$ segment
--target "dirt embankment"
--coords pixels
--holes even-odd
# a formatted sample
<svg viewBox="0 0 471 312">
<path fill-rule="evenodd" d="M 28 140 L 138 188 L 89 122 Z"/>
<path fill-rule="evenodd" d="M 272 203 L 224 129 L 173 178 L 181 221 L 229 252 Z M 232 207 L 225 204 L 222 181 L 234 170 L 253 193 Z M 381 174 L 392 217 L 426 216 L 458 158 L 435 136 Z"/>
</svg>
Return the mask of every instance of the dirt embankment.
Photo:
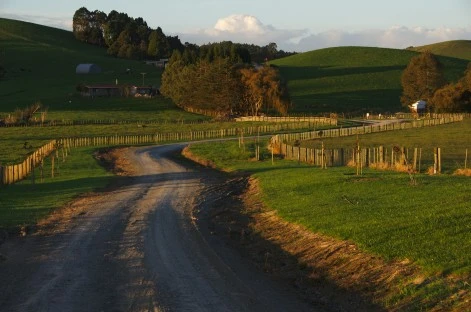
<svg viewBox="0 0 471 312">
<path fill-rule="evenodd" d="M 257 179 L 239 176 L 232 179 L 218 190 L 212 190 L 220 195 L 218 201 L 213 202 L 210 214 L 200 216 L 206 219 L 212 234 L 225 237 L 231 245 L 250 258 L 261 269 L 276 277 L 286 281 L 304 293 L 307 299 L 316 298 L 317 304 L 328 306 L 335 302 L 336 308 L 345 311 L 411 311 L 425 308 L 430 311 L 471 311 L 470 292 L 460 292 L 442 300 L 417 298 L 406 294 L 406 289 L 424 287 L 443 277 L 425 277 L 419 268 L 408 261 L 386 261 L 380 257 L 363 252 L 353 242 L 343 241 L 312 232 L 301 226 L 287 222 L 278 216 L 276 212 L 263 205 Z M 183 152 L 186 157 L 204 165 L 214 166 L 210 162 L 194 157 L 187 147 Z M 450 284 L 457 283 L 450 277 L 446 282 Z"/>
</svg>

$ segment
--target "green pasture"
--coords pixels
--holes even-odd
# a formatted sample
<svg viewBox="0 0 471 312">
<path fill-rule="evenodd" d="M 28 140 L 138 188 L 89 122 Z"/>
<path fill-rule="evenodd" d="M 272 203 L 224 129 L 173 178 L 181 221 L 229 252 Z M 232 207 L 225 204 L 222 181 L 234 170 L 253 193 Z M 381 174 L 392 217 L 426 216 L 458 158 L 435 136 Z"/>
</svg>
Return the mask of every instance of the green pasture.
<svg viewBox="0 0 471 312">
<path fill-rule="evenodd" d="M 399 99 L 402 92 L 401 81 L 402 72 L 406 67 L 410 60 L 417 52 L 405 50 L 365 47 L 336 47 L 311 51 L 272 61 L 271 64 L 278 66 L 284 79 L 288 82 L 288 86 L 293 103 L 295 112 L 340 112 L 355 115 L 362 115 L 367 112 L 374 113 L 394 113 L 403 110 Z M 468 60 L 440 56 L 439 60 L 443 63 L 446 77 L 450 81 L 454 81 L 463 76 Z"/>
<path fill-rule="evenodd" d="M 434 148 L 441 148 L 442 166 L 444 173 L 450 173 L 465 166 L 465 161 L 468 168 L 471 168 L 471 119 L 467 118 L 462 122 L 437 126 L 368 134 L 357 137 L 355 136 L 332 138 L 324 138 L 321 140 L 313 140 L 300 142 L 302 147 L 315 148 L 320 149 L 323 143 L 325 149 L 348 148 L 354 148 L 359 144 L 361 148 L 373 148 L 382 146 L 390 150 L 395 147 L 404 147 L 408 149 L 410 162 L 414 148 L 422 149 L 422 172 L 429 166 L 433 165 L 433 152 Z M 468 159 L 466 160 L 466 150 L 468 150 Z"/>
<path fill-rule="evenodd" d="M 122 136 L 129 135 L 151 135 L 165 133 L 185 133 L 193 131 L 202 131 L 228 129 L 244 129 L 247 134 L 249 128 L 256 132 L 257 127 L 263 128 L 264 127 L 279 126 L 285 128 L 282 132 L 301 131 L 309 131 L 315 126 L 316 129 L 325 129 L 331 127 L 317 124 L 301 123 L 302 124 L 265 122 L 207 122 L 195 120 L 193 124 L 189 118 L 180 120 L 164 121 L 160 123 L 150 123 L 146 124 L 134 123 L 129 123 L 105 125 L 82 125 L 60 126 L 50 126 L 0 127 L 1 146 L 0 149 L 0 164 L 15 164 L 23 161 L 27 154 L 54 139 L 82 137 Z"/>
<path fill-rule="evenodd" d="M 418 310 L 438 305 L 443 300 L 458 293 L 469 293 L 469 277 L 471 273 L 471 212 L 469 208 L 471 189 L 470 177 L 456 176 L 449 174 L 434 176 L 423 174 L 413 175 L 417 185 L 411 185 L 409 175 L 405 173 L 364 169 L 362 176 L 356 176 L 356 168 L 340 167 L 323 169 L 294 161 L 287 161 L 275 157 L 273 165 L 269 150 L 262 151 L 262 161 L 253 161 L 256 140 L 248 140 L 243 148 L 236 142 L 205 143 L 191 145 L 191 151 L 200 157 L 212 160 L 218 167 L 238 172 L 247 172 L 260 181 L 262 200 L 287 221 L 302 225 L 316 233 L 320 233 L 343 240 L 352 241 L 364 251 L 381 257 L 386 260 L 407 260 L 421 268 L 430 282 L 419 285 L 409 285 L 397 290 L 396 294 L 381 304 L 391 307 L 403 300 L 415 302 L 409 310 Z M 444 150 L 455 151 L 461 150 L 460 144 L 468 142 L 471 122 L 433 127 L 412 133 L 421 141 L 440 142 Z M 389 139 L 412 138 L 411 132 L 396 131 L 378 134 L 377 142 L 385 142 Z M 355 138 L 332 139 L 329 144 L 340 146 L 353 143 Z M 457 141 L 445 138 L 455 134 L 462 134 Z M 361 142 L 368 140 L 366 135 L 359 138 Z M 268 142 L 263 140 L 259 145 L 266 146 Z M 453 308 L 448 305 L 445 310 Z"/>
<path fill-rule="evenodd" d="M 452 41 L 441 42 L 437 43 L 423 46 L 408 48 L 410 50 L 420 52 L 427 51 L 431 51 L 433 54 L 446 56 L 463 59 L 471 61 L 471 40 L 456 40 Z"/>
<path fill-rule="evenodd" d="M 160 97 L 152 99 L 117 98 L 100 98 L 90 99 L 81 97 L 75 88 L 80 84 L 115 84 L 117 80 L 119 84 L 146 85 L 160 87 L 161 69 L 146 64 L 142 61 L 120 59 L 108 56 L 105 49 L 79 42 L 74 37 L 72 33 L 67 31 L 29 23 L 4 19 L 0 19 L 0 62 L 6 73 L 0 84 L 0 116 L 11 113 L 18 108 L 23 108 L 39 101 L 48 112 L 47 119 L 62 120 L 98 120 L 102 119 L 129 120 L 175 120 L 183 118 L 194 119 L 198 118 L 176 108 L 171 102 Z M 81 63 L 94 63 L 101 67 L 102 72 L 98 74 L 81 75 L 75 74 L 76 66 Z"/>
<path fill-rule="evenodd" d="M 54 178 L 51 178 L 51 168 L 50 159 L 46 157 L 43 168 L 43 177 L 41 180 L 41 171 L 37 167 L 35 171 L 35 183 L 33 184 L 32 177 L 12 185 L 4 186 L 0 187 L 0 228 L 5 228 L 7 229 L 25 225 L 33 225 L 40 219 L 48 215 L 51 211 L 60 207 L 80 195 L 97 189 L 105 186 L 110 182 L 113 177 L 111 173 L 106 171 L 93 157 L 93 149 L 85 148 L 80 149 L 73 149 L 64 162 L 61 159 L 55 162 L 55 169 Z"/>
<path fill-rule="evenodd" d="M 378 254 L 387 259 L 411 259 L 430 272 L 453 273 L 471 273 L 471 245 L 463 246 L 463 242 L 471 242 L 469 202 L 471 187 L 468 177 L 462 177 L 446 175 L 439 176 L 417 175 L 418 185 L 410 186 L 408 174 L 385 171 L 365 170 L 362 176 L 355 176 L 355 168 L 330 168 L 326 170 L 292 161 L 276 159 L 273 165 L 268 150 L 264 154 L 265 159 L 260 162 L 248 161 L 253 155 L 254 142 L 247 142 L 245 151 L 238 146 L 238 142 L 220 142 L 195 144 L 190 148 L 194 154 L 214 161 L 218 167 L 236 171 L 244 171 L 252 174 L 260 180 L 264 199 L 268 205 L 288 221 L 301 224 L 312 230 L 345 240 L 352 240 L 365 250 Z"/>
</svg>

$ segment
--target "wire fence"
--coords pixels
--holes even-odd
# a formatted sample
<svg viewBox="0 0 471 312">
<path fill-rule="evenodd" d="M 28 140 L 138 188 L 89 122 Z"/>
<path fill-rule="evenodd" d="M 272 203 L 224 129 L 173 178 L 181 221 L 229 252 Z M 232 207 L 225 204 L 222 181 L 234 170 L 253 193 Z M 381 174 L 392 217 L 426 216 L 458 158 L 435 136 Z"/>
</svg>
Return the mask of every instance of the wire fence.
<svg viewBox="0 0 471 312">
<path fill-rule="evenodd" d="M 0 166 L 0 186 L 5 185 L 12 184 L 23 179 L 29 175 L 33 170 L 37 166 L 54 151 L 60 149 L 67 149 L 78 147 L 95 147 L 158 144 L 168 142 L 197 141 L 200 140 L 234 137 L 239 135 L 250 136 L 265 134 L 271 134 L 282 131 L 293 131 L 301 129 L 306 129 L 319 126 L 325 124 L 319 120 L 314 122 L 284 123 L 261 126 L 255 126 L 240 128 L 233 128 L 213 130 L 189 131 L 170 133 L 159 133 L 144 135 L 124 135 L 104 136 L 82 137 L 64 138 L 53 140 L 49 142 L 30 154 L 25 160 L 20 163 L 11 165 Z"/>
<path fill-rule="evenodd" d="M 415 120 L 408 122 L 366 126 L 341 129 L 333 129 L 292 134 L 281 134 L 273 136 L 270 141 L 272 152 L 280 155 L 284 158 L 323 167 L 344 166 L 375 167 L 387 168 L 402 167 L 400 169 L 418 172 L 432 168 L 435 174 L 441 172 L 443 167 L 448 170 L 459 167 L 467 167 L 468 157 L 468 150 L 464 147 L 461 155 L 452 154 L 448 155 L 439 148 L 426 150 L 421 148 L 391 147 L 382 146 L 376 147 L 356 147 L 332 149 L 326 148 L 306 148 L 300 146 L 300 142 L 304 140 L 360 135 L 370 133 L 435 126 L 445 124 L 462 121 L 464 117 L 463 115 L 451 115 L 445 118 L 426 120 Z"/>
</svg>

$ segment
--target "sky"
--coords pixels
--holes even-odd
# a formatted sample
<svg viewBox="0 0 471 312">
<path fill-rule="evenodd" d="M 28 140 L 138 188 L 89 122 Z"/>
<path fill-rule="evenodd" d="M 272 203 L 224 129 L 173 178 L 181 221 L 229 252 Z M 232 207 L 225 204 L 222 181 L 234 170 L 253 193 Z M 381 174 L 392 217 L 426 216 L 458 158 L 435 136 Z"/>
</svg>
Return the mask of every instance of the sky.
<svg viewBox="0 0 471 312">
<path fill-rule="evenodd" d="M 451 40 L 471 40 L 471 0 L 283 0 L 173 0 L 169 1 L 147 0 L 79 0 L 0 0 L 0 17 L 21 20 L 68 30 L 72 30 L 72 17 L 77 9 L 84 7 L 91 11 L 98 10 L 108 13 L 113 10 L 126 13 L 133 18 L 142 17 L 151 28 L 161 27 L 165 35 L 178 35 L 182 42 L 202 44 L 229 40 L 240 43 L 251 43 L 262 46 L 275 42 L 280 50 L 302 52 L 329 47 L 344 46 L 370 46 L 402 49 L 411 46 L 418 46 Z"/>
</svg>

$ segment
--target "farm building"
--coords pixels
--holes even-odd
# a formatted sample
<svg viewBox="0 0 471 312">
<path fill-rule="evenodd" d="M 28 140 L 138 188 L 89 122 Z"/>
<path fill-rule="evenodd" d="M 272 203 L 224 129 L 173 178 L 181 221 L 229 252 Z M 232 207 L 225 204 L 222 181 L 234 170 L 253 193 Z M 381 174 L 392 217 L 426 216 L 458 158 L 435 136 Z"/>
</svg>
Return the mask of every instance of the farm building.
<svg viewBox="0 0 471 312">
<path fill-rule="evenodd" d="M 420 100 L 414 103 L 409 106 L 410 110 L 415 113 L 421 113 L 425 112 L 427 102 L 423 100 Z"/>
<path fill-rule="evenodd" d="M 122 96 L 122 88 L 118 85 L 108 84 L 110 85 L 101 84 L 103 85 L 86 85 L 83 92 L 81 92 L 82 96 L 91 97 L 105 97 L 118 96 Z"/>
<path fill-rule="evenodd" d="M 122 96 L 145 97 L 151 97 L 155 96 L 159 94 L 159 90 L 151 86 L 133 86 L 113 84 L 95 84 L 93 85 L 87 85 L 83 86 L 83 90 L 81 91 L 81 95 L 83 96 L 92 98 L 97 97 L 118 97 Z"/>
<path fill-rule="evenodd" d="M 157 61 L 153 61 L 151 60 L 145 61 L 146 65 L 152 65 L 156 67 L 163 68 L 165 68 L 167 63 L 168 63 L 169 59 L 161 59 Z"/>
<path fill-rule="evenodd" d="M 101 73 L 101 69 L 98 65 L 94 64 L 78 64 L 76 68 L 76 74 L 90 74 Z"/>
</svg>

